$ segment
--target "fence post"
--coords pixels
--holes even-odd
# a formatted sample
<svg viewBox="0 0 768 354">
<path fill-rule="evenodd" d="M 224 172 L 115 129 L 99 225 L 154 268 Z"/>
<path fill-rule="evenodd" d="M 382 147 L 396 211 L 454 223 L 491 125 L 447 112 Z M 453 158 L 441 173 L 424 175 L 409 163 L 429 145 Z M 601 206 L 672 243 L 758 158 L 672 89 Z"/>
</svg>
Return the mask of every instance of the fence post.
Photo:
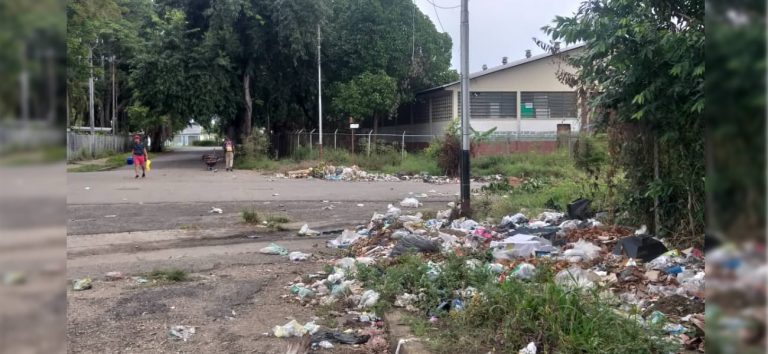
<svg viewBox="0 0 768 354">
<path fill-rule="evenodd" d="M 506 146 L 506 151 L 508 155 L 510 152 L 511 136 L 511 132 L 508 131 L 507 133 Z"/>
<path fill-rule="evenodd" d="M 309 140 L 310 152 L 314 151 L 313 150 L 313 140 L 312 136 L 315 130 L 314 128 L 309 134 Z"/>
<path fill-rule="evenodd" d="M 338 129 L 336 129 L 334 133 L 334 150 L 338 149 L 337 148 L 337 135 Z"/>
<path fill-rule="evenodd" d="M 371 135 L 373 131 L 374 130 L 370 130 L 368 136 L 368 140 L 367 153 L 368 157 L 370 157 L 371 149 Z"/>
<path fill-rule="evenodd" d="M 303 130 L 304 129 L 302 129 L 297 132 L 297 140 L 296 149 L 298 150 L 300 147 L 300 136 Z"/>
<path fill-rule="evenodd" d="M 401 148 L 401 157 L 404 161 L 405 155 L 405 137 L 406 131 L 404 131 L 402 135 Z"/>
</svg>

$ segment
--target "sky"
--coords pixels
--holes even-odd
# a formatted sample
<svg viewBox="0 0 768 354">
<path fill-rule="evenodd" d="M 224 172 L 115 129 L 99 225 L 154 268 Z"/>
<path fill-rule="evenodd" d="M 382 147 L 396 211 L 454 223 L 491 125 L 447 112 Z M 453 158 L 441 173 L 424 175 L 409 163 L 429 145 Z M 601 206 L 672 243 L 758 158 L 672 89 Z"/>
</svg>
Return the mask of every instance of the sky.
<svg viewBox="0 0 768 354">
<path fill-rule="evenodd" d="M 545 40 L 550 39 L 539 29 L 551 23 L 556 15 L 569 16 L 576 12 L 581 0 L 469 0 L 469 64 L 471 72 L 480 71 L 484 63 L 490 68 L 501 64 L 502 58 L 507 55 L 509 62 L 525 58 L 525 49 L 531 49 L 533 55 L 544 53 L 533 41 L 533 37 Z M 460 0 L 415 0 L 419 9 L 431 19 L 438 31 L 448 33 L 453 40 L 452 59 L 452 67 L 460 72 L 460 4 Z M 439 7 L 457 7 L 452 9 L 443 9 Z M 438 6 L 436 10 L 432 3 Z"/>
</svg>

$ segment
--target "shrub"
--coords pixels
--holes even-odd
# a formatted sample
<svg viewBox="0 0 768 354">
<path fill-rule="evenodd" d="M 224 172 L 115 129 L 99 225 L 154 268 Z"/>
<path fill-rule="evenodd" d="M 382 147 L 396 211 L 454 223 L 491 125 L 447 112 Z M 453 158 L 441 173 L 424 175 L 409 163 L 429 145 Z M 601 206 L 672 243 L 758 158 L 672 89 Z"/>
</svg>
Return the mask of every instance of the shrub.
<svg viewBox="0 0 768 354">
<path fill-rule="evenodd" d="M 261 222 L 261 219 L 257 211 L 253 209 L 243 209 L 241 212 L 241 216 L 243 220 L 247 223 L 254 224 Z"/>
</svg>

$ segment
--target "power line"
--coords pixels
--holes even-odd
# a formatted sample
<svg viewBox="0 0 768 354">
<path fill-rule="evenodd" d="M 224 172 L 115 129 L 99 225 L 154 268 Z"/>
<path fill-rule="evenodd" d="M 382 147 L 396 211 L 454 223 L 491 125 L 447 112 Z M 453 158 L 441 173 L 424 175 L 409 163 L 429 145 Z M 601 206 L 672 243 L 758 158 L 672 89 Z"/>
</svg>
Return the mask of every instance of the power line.
<svg viewBox="0 0 768 354">
<path fill-rule="evenodd" d="M 436 5 L 434 1 L 432 0 L 425 0 L 428 2 L 434 6 L 434 7 L 442 9 L 456 9 L 461 7 L 461 5 L 452 6 L 448 7 L 444 6 Z"/>
<path fill-rule="evenodd" d="M 427 0 L 428 2 L 432 4 L 435 12 L 436 17 L 443 33 L 446 32 L 441 22 L 437 9 L 437 5 L 435 5 L 435 3 L 430 0 Z"/>
</svg>

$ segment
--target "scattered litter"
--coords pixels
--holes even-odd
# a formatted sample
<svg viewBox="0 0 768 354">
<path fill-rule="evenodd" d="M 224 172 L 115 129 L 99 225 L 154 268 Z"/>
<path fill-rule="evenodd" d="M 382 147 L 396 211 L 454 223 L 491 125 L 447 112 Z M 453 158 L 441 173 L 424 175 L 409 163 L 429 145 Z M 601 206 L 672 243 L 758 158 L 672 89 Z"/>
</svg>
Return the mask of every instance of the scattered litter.
<svg viewBox="0 0 768 354">
<path fill-rule="evenodd" d="M 289 253 L 289 259 L 292 261 L 304 261 L 311 257 L 311 254 L 304 253 L 296 251 Z"/>
<path fill-rule="evenodd" d="M 182 340 L 185 342 L 189 340 L 196 332 L 196 328 L 191 326 L 175 325 L 170 328 L 168 333 L 173 339 L 178 340 Z"/>
<path fill-rule="evenodd" d="M 520 279 L 529 280 L 535 275 L 536 267 L 529 263 L 521 263 L 516 266 L 512 272 L 513 276 Z"/>
<path fill-rule="evenodd" d="M 433 242 L 421 236 L 409 234 L 398 241 L 398 242 L 392 250 L 389 256 L 396 256 L 410 252 L 429 253 L 439 252 L 438 246 Z"/>
<path fill-rule="evenodd" d="M 534 342 L 530 342 L 526 347 L 518 351 L 518 354 L 537 354 L 537 348 Z"/>
<path fill-rule="evenodd" d="M 298 337 L 302 336 L 307 333 L 307 329 L 295 320 L 292 320 L 286 324 L 282 326 L 275 326 L 272 331 L 274 336 L 279 338 Z"/>
<path fill-rule="evenodd" d="M 374 306 L 379 299 L 380 295 L 379 293 L 373 290 L 366 290 L 362 295 L 358 307 L 363 308 L 369 308 Z"/>
<path fill-rule="evenodd" d="M 212 207 L 209 213 L 213 213 L 222 214 L 223 212 L 224 211 L 220 208 L 216 207 Z"/>
<path fill-rule="evenodd" d="M 570 262 L 590 261 L 599 256 L 601 248 L 587 241 L 580 240 L 572 244 L 573 248 L 567 250 L 563 252 L 563 256 L 567 257 Z"/>
<path fill-rule="evenodd" d="M 86 190 L 90 190 L 92 188 L 87 186 L 83 188 Z"/>
<path fill-rule="evenodd" d="M 360 203 L 361 204 L 357 204 L 358 207 L 364 207 L 364 204 Z"/>
<path fill-rule="evenodd" d="M 20 272 L 9 272 L 4 274 L 3 279 L 3 283 L 6 285 L 18 285 L 22 284 L 26 282 L 26 277 L 24 273 Z"/>
<path fill-rule="evenodd" d="M 88 277 L 80 279 L 78 279 L 74 280 L 73 285 L 73 290 L 78 291 L 86 290 L 92 288 L 92 280 Z"/>
<path fill-rule="evenodd" d="M 134 277 L 133 280 L 138 284 L 143 284 L 148 283 L 148 280 L 146 278 L 142 277 Z"/>
<path fill-rule="evenodd" d="M 112 281 L 119 280 L 123 279 L 125 277 L 123 273 L 121 272 L 115 271 L 111 271 L 113 272 L 107 272 L 105 275 L 106 280 Z"/>
<path fill-rule="evenodd" d="M 298 232 L 298 235 L 303 236 L 312 236 L 321 234 L 318 231 L 312 230 L 309 228 L 308 224 L 304 224 Z"/>
<path fill-rule="evenodd" d="M 624 255 L 630 258 L 639 258 L 646 262 L 649 262 L 667 251 L 667 249 L 661 242 L 650 236 L 631 236 L 620 239 L 614 248 L 613 253 L 619 255 Z"/>
<path fill-rule="evenodd" d="M 318 346 L 325 349 L 331 349 L 334 347 L 332 343 L 326 340 L 325 340 L 318 342 Z"/>
<path fill-rule="evenodd" d="M 600 277 L 593 272 L 577 267 L 571 267 L 571 268 L 562 270 L 555 275 L 555 283 L 561 286 L 569 288 L 593 288 L 596 282 L 600 281 Z"/>
<path fill-rule="evenodd" d="M 417 208 L 421 206 L 421 204 L 417 199 L 413 198 L 405 198 L 400 202 L 400 206 L 403 207 Z"/>
<path fill-rule="evenodd" d="M 274 243 L 272 243 L 269 245 L 259 250 L 260 253 L 267 254 L 278 255 L 282 255 L 284 256 L 289 254 L 288 250 Z"/>
<path fill-rule="evenodd" d="M 336 331 L 328 330 L 320 330 L 312 335 L 311 342 L 316 343 L 323 341 L 327 341 L 332 343 L 351 344 L 364 344 L 372 337 L 368 334 L 364 334 L 360 335 L 353 333 L 348 333 Z"/>
<path fill-rule="evenodd" d="M 491 241 L 490 246 L 494 251 L 492 252 L 495 259 L 510 259 L 534 256 L 537 251 L 545 251 L 549 252 L 557 250 L 552 246 L 550 241 L 540 237 L 531 235 L 518 234 L 518 235 L 511 236 L 501 241 Z"/>
</svg>

